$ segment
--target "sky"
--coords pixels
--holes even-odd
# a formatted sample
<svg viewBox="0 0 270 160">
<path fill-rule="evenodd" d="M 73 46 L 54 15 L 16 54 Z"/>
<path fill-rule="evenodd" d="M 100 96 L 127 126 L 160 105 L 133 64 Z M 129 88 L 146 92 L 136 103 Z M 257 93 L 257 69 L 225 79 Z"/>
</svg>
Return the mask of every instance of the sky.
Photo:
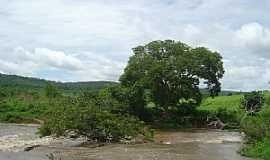
<svg viewBox="0 0 270 160">
<path fill-rule="evenodd" d="M 253 90 L 270 89 L 270 19 L 269 15 L 270 5 L 270 0 L 141 0 L 45 0 L 0 0 L 0 73 L 13 74 L 32 77 L 36 77 L 59 81 L 83 81 L 104 80 L 117 81 L 127 63 L 128 59 L 132 54 L 132 48 L 155 40 L 175 39 L 194 47 L 203 46 L 220 53 L 223 57 L 225 72 L 222 84 L 222 89 L 245 90 Z"/>
</svg>

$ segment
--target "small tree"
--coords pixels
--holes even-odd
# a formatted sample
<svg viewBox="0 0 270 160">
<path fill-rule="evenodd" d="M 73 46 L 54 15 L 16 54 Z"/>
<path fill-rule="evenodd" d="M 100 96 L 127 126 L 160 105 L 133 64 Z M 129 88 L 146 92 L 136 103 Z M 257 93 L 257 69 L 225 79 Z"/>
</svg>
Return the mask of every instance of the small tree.
<svg viewBox="0 0 270 160">
<path fill-rule="evenodd" d="M 58 95 L 59 95 L 58 89 L 53 85 L 51 83 L 47 83 L 44 90 L 45 92 L 45 96 L 49 98 L 54 98 Z"/>
<path fill-rule="evenodd" d="M 255 91 L 248 93 L 244 94 L 244 96 L 241 100 L 242 108 L 244 108 L 246 111 L 247 112 L 252 115 L 257 112 L 261 109 L 264 103 L 264 99 L 265 100 L 263 96 L 263 93 L 259 91 Z"/>
</svg>

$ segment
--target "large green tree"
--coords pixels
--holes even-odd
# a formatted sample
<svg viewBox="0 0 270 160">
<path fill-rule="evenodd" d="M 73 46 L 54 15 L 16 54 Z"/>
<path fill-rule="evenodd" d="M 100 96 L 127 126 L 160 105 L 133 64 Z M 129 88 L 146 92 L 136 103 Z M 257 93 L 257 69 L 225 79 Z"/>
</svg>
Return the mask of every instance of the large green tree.
<svg viewBox="0 0 270 160">
<path fill-rule="evenodd" d="M 180 101 L 184 99 L 186 100 L 193 99 L 198 105 L 201 101 L 201 94 L 199 88 L 200 82 L 204 82 L 206 84 L 211 96 L 216 96 L 221 89 L 221 85 L 219 81 L 223 76 L 224 72 L 222 58 L 219 53 L 211 51 L 208 49 L 203 47 L 193 48 L 181 42 L 171 40 L 159 41 L 161 40 L 151 42 L 143 46 L 140 46 L 133 48 L 134 55 L 130 57 L 127 65 L 120 79 L 121 84 L 127 88 L 131 89 L 132 99 L 134 99 L 132 106 L 137 108 L 141 108 L 145 105 L 147 100 L 151 100 L 157 106 L 166 110 L 169 107 L 177 107 Z"/>
</svg>

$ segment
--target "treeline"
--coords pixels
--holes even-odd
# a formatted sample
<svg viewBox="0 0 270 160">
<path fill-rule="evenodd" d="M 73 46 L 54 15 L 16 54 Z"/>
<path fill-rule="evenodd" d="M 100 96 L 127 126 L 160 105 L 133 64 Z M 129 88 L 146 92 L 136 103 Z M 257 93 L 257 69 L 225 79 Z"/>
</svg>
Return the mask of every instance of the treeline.
<svg viewBox="0 0 270 160">
<path fill-rule="evenodd" d="M 106 141 L 111 140 L 116 141 L 141 135 L 148 137 L 153 134 L 147 129 L 146 124 L 159 127 L 160 125 L 167 124 L 177 127 L 192 125 L 193 122 L 199 122 L 203 121 L 201 117 L 206 118 L 196 111 L 196 107 L 200 105 L 203 96 L 199 87 L 200 81 L 203 80 L 209 96 L 213 97 L 218 95 L 221 90 L 221 85 L 219 81 L 222 77 L 224 73 L 222 58 L 219 53 L 210 51 L 209 49 L 203 47 L 193 48 L 181 42 L 170 40 L 163 41 L 154 41 L 147 44 L 133 48 L 134 55 L 130 57 L 128 64 L 119 80 L 119 84 L 103 82 L 93 85 L 99 89 L 107 85 L 107 88 L 96 92 L 92 92 L 87 83 L 59 83 L 53 82 L 47 83 L 43 80 L 1 75 L 0 81 L 1 87 L 7 89 L 18 88 L 25 91 L 31 91 L 27 94 L 12 96 L 8 96 L 1 101 L 1 106 L 0 119 L 3 121 L 17 121 L 21 119 L 25 121 L 26 117 L 35 118 L 45 120 L 39 132 L 43 135 L 63 135 L 67 132 L 71 131 L 80 135 L 84 135 L 91 139 L 102 141 Z M 66 94 L 70 91 L 78 90 L 79 87 L 82 91 L 74 96 L 74 94 Z M 36 89 L 40 91 L 40 88 L 43 88 L 42 93 L 30 92 Z M 16 85 L 21 83 L 21 88 Z"/>
<path fill-rule="evenodd" d="M 112 86 L 95 93 L 91 93 L 85 92 L 78 96 L 74 97 L 61 96 L 61 94 L 53 93 L 57 91 L 51 86 L 47 87 L 47 95 L 51 95 L 49 101 L 51 108 L 46 115 L 45 121 L 40 130 L 41 135 L 63 135 L 71 131 L 81 135 L 87 136 L 89 139 L 101 141 L 119 141 L 123 139 L 132 139 L 138 135 L 142 135 L 147 138 L 151 137 L 152 133 L 146 125 L 151 125 L 151 127 L 160 127 L 168 124 L 169 126 L 176 127 L 192 126 L 193 122 L 203 122 L 202 118 L 206 119 L 206 115 L 197 112 L 196 108 L 201 102 L 203 97 L 199 85 L 202 78 L 208 91 L 209 96 L 213 97 L 218 95 L 221 90 L 219 79 L 223 76 L 224 72 L 222 58 L 219 53 L 210 51 L 209 49 L 201 47 L 197 48 L 193 48 L 181 42 L 170 40 L 164 41 L 153 41 L 143 46 L 139 46 L 133 49 L 134 55 L 130 57 L 128 64 L 119 80 L 120 84 Z"/>
<path fill-rule="evenodd" d="M 11 75 L 1 74 L 0 72 L 0 94 L 14 95 L 22 93 L 39 93 L 43 92 L 44 87 L 49 83 L 52 84 L 58 88 L 63 94 L 72 96 L 80 94 L 80 92 L 89 91 L 87 92 L 91 91 L 95 92 L 106 87 L 117 84 L 117 82 L 103 81 L 78 82 L 68 82 L 66 83 L 53 81 L 49 81 L 42 79 L 35 78 L 25 77 L 15 75 Z"/>
<path fill-rule="evenodd" d="M 215 52 L 203 47 L 193 48 L 181 42 L 170 40 L 163 41 L 154 41 L 147 44 L 133 48 L 134 55 L 130 57 L 124 72 L 119 79 L 120 83 L 102 82 L 93 83 L 94 89 L 90 88 L 91 83 L 66 83 L 48 82 L 29 78 L 13 77 L 15 80 L 8 79 L 11 77 L 0 78 L 1 87 L 7 90 L 0 93 L 0 120 L 12 122 L 43 121 L 40 131 L 41 136 L 52 135 L 59 136 L 66 135 L 70 132 L 74 132 L 78 136 L 82 135 L 87 137 L 91 140 L 100 141 L 113 141 L 130 140 L 140 135 L 147 139 L 151 138 L 153 134 L 150 128 L 161 127 L 205 127 L 210 120 L 219 120 L 232 123 L 236 122 L 234 115 L 223 110 L 217 112 L 213 112 L 198 110 L 197 108 L 206 96 L 214 97 L 219 95 L 221 91 L 221 87 L 220 80 L 223 76 L 224 72 L 222 58 L 219 53 Z M 16 84 L 23 84 L 20 89 L 24 91 L 23 94 L 8 95 L 10 89 L 19 87 Z M 199 87 L 202 81 L 206 89 L 202 91 Z M 228 93 L 229 96 L 235 93 Z"/>
<path fill-rule="evenodd" d="M 242 154 L 270 159 L 270 108 L 270 97 L 266 97 L 264 92 L 241 93 L 237 92 L 221 92 L 221 85 L 220 81 L 224 73 L 222 58 L 220 54 L 203 47 L 193 48 L 181 42 L 170 40 L 154 41 L 147 44 L 133 48 L 134 54 L 130 58 L 124 72 L 119 79 L 120 83 L 108 82 L 92 82 L 66 83 L 50 82 L 43 80 L 0 74 L 0 122 L 7 122 L 23 123 L 43 122 L 39 132 L 42 136 L 52 135 L 59 136 L 67 136 L 71 133 L 76 136 L 85 136 L 90 140 L 98 142 L 114 142 L 135 140 L 138 136 L 145 140 L 153 138 L 153 128 L 167 127 L 171 128 L 196 127 L 213 127 L 223 129 L 242 129 L 249 139 L 249 145 L 241 151 Z M 205 89 L 198 88 L 203 82 Z M 225 96 L 213 99 L 220 94 Z M 204 107 L 198 108 L 203 101 Z M 231 110 L 232 105 L 237 108 Z"/>
</svg>

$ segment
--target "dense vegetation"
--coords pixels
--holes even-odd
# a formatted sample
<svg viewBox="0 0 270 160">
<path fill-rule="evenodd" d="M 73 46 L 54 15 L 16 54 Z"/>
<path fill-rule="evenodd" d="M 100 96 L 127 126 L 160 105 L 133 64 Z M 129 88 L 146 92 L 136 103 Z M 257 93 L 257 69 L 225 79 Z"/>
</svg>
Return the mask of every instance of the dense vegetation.
<svg viewBox="0 0 270 160">
<path fill-rule="evenodd" d="M 46 95 L 50 100 L 51 105 L 54 109 L 47 114 L 47 118 L 40 131 L 42 135 L 48 135 L 52 134 L 61 135 L 70 130 L 74 131 L 80 135 L 84 135 L 91 139 L 102 141 L 106 141 L 111 140 L 118 141 L 126 137 L 134 137 L 140 134 L 147 137 L 149 133 L 141 120 L 151 125 L 170 124 L 177 126 L 182 126 L 189 125 L 196 121 L 198 122 L 202 120 L 197 118 L 197 113 L 195 109 L 200 103 L 202 99 L 202 95 L 199 88 L 200 79 L 203 80 L 207 87 L 209 95 L 213 97 L 218 95 L 221 89 L 219 79 L 222 78 L 224 72 L 223 67 L 222 58 L 217 52 L 213 52 L 203 47 L 197 48 L 193 48 L 183 43 L 170 40 L 164 41 L 154 41 L 144 46 L 139 46 L 133 49 L 134 54 L 130 59 L 126 68 L 123 74 L 120 78 L 120 84 L 108 88 L 94 94 L 84 94 L 77 97 L 64 97 L 55 104 L 58 93 L 51 85 L 47 85 L 46 90 Z"/>
<path fill-rule="evenodd" d="M 208 91 L 212 97 L 217 96 L 221 89 L 219 79 L 223 77 L 224 72 L 222 58 L 219 53 L 210 51 L 206 48 L 201 47 L 197 48 L 193 48 L 183 43 L 171 40 L 166 40 L 164 41 L 154 41 L 142 46 L 140 46 L 133 48 L 134 55 L 130 57 L 128 64 L 120 78 L 121 86 L 124 90 L 128 90 L 127 94 L 131 97 L 128 101 L 129 106 L 135 115 L 145 121 L 165 121 L 176 120 L 183 121 L 184 116 L 191 115 L 195 108 L 197 106 L 201 103 L 202 95 L 199 88 L 200 80 L 203 81 L 206 86 Z"/>
<path fill-rule="evenodd" d="M 214 114 L 218 117 L 225 123 L 229 125 L 233 124 L 237 124 L 236 127 L 242 131 L 247 135 L 247 143 L 243 149 L 241 150 L 241 154 L 252 157 L 259 157 L 265 159 L 270 159 L 270 113 L 270 93 L 265 91 L 266 92 L 252 92 L 239 95 L 227 96 L 221 96 L 214 99 L 210 98 L 205 99 L 202 103 L 198 110 Z"/>
<path fill-rule="evenodd" d="M 40 129 L 40 134 L 44 136 L 53 134 L 57 136 L 65 135 L 67 131 L 68 132 L 72 131 L 79 135 L 85 136 L 91 140 L 95 140 L 99 142 L 117 141 L 134 138 L 137 135 L 141 134 L 147 138 L 151 138 L 150 132 L 147 132 L 143 122 L 138 120 L 136 117 L 126 114 L 121 110 L 121 104 L 106 95 L 102 94 L 85 93 L 78 97 L 65 97 L 59 98 L 55 97 L 51 99 L 50 106 L 53 108 L 46 114 L 44 123 Z"/>
<path fill-rule="evenodd" d="M 246 133 L 249 143 L 240 152 L 244 155 L 270 159 L 270 151 L 269 147 L 270 141 L 270 94 L 266 92 L 259 92 L 241 93 L 226 91 L 221 93 L 221 85 L 219 81 L 223 76 L 224 72 L 222 58 L 220 54 L 203 47 L 193 48 L 183 43 L 170 40 L 154 41 L 142 46 L 133 48 L 134 55 L 130 57 L 127 66 L 119 79 L 120 83 L 110 82 L 91 82 L 63 83 L 23 77 L 0 74 L 0 122 L 31 123 L 42 123 L 39 133 L 43 136 L 49 135 L 66 136 L 71 132 L 79 136 L 86 136 L 90 140 L 101 142 L 117 142 L 123 140 L 131 140 L 140 135 L 146 139 L 150 139 L 153 135 L 151 128 L 167 127 L 171 128 L 196 127 L 206 127 L 224 129 L 239 129 Z M 198 88 L 202 82 L 206 85 L 204 89 Z"/>
<path fill-rule="evenodd" d="M 246 103 L 242 103 L 246 111 L 247 115 L 241 124 L 241 127 L 248 137 L 248 145 L 244 148 L 243 148 L 241 153 L 244 155 L 254 157 L 258 157 L 269 160 L 270 158 L 270 144 L 269 146 L 270 134 L 270 95 L 269 93 L 255 92 L 251 92 L 253 93 L 246 94 L 243 99 L 247 102 Z"/>
<path fill-rule="evenodd" d="M 72 95 L 70 96 L 79 95 L 81 92 L 88 91 L 94 92 L 109 86 L 117 84 L 116 82 L 104 81 L 100 81 L 80 82 L 68 82 L 66 83 L 51 81 L 44 80 L 42 79 L 25 77 L 13 75 L 9 75 L 1 74 L 0 72 L 0 94 L 5 94 L 14 95 L 27 92 L 30 93 L 39 93 L 43 92 L 44 87 L 49 83 L 57 87 L 59 91 L 60 91 L 65 95 Z"/>
<path fill-rule="evenodd" d="M 63 83 L 51 81 L 42 80 L 42 79 L 23 77 L 21 76 L 0 74 L 0 121 L 3 122 L 29 123 L 37 122 L 39 119 L 43 119 L 44 114 L 46 113 L 49 108 L 50 104 L 49 105 L 50 100 L 49 97 L 58 95 L 69 96 L 78 96 L 84 92 L 97 92 L 101 89 L 118 84 L 114 82 L 105 82 L 101 81 L 93 82 L 85 82 L 67 83 Z M 50 91 L 56 88 L 57 88 L 57 91 Z M 53 95 L 47 95 L 49 94 L 55 94 Z"/>
<path fill-rule="evenodd" d="M 209 98 L 204 99 L 202 103 L 198 108 L 198 112 L 206 112 L 208 116 L 208 125 L 212 121 L 220 121 L 226 124 L 223 128 L 224 129 L 239 129 L 240 125 L 240 123 L 245 113 L 241 110 L 240 105 L 240 101 L 243 96 L 244 95 L 241 94 L 237 95 L 227 96 L 223 96 L 215 97 L 214 99 L 209 97 Z"/>
<path fill-rule="evenodd" d="M 127 137 L 134 137 L 140 134 L 146 137 L 150 135 L 143 122 L 154 125 L 166 123 L 178 126 L 190 125 L 194 121 L 198 120 L 195 108 L 199 105 L 203 97 L 199 88 L 200 79 L 206 84 L 209 95 L 213 97 L 217 95 L 220 91 L 220 84 L 219 80 L 224 74 L 222 59 L 218 52 L 213 52 L 203 47 L 193 48 L 183 43 L 170 40 L 165 41 L 154 41 L 144 46 L 138 46 L 133 49 L 134 54 L 130 59 L 124 73 L 120 78 L 120 84 L 108 82 L 84 83 L 70 83 L 48 82 L 42 80 L 12 76 L 1 75 L 0 79 L 2 100 L 0 117 L 2 121 L 15 122 L 22 121 L 22 122 L 43 120 L 44 122 L 40 130 L 41 135 L 64 135 L 67 131 L 72 131 L 98 141 L 106 141 L 110 140 L 117 141 Z M 100 89 L 106 86 L 106 89 Z"/>
</svg>

